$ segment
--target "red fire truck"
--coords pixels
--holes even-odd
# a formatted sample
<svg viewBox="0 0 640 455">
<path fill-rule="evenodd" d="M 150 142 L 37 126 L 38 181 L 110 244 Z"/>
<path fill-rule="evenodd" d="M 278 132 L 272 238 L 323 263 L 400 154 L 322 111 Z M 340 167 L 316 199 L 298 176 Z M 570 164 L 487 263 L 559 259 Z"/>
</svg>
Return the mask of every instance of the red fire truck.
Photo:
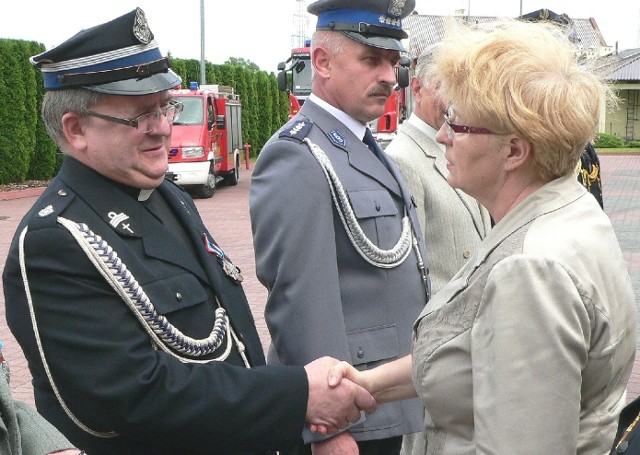
<svg viewBox="0 0 640 455">
<path fill-rule="evenodd" d="M 312 67 L 310 57 L 310 40 L 307 40 L 305 47 L 292 49 L 291 56 L 287 61 L 278 64 L 278 84 L 279 90 L 287 92 L 289 96 L 290 106 L 289 118 L 293 117 L 300 109 L 311 92 Z M 403 56 L 397 69 L 397 83 L 396 88 L 388 100 L 385 106 L 384 114 L 370 124 L 372 131 L 383 147 L 394 137 L 400 122 L 409 116 L 409 101 L 409 68 L 410 62 L 409 58 Z"/>
<path fill-rule="evenodd" d="M 191 82 L 189 89 L 172 90 L 173 98 L 184 105 L 183 111 L 173 126 L 167 177 L 190 192 L 196 197 L 207 198 L 212 197 L 218 184 L 237 185 L 239 178 L 240 153 L 243 149 L 241 114 L 241 103 L 239 97 L 231 87 L 215 85 L 198 86 L 198 82 Z"/>
<path fill-rule="evenodd" d="M 312 66 L 310 59 L 310 40 L 306 40 L 305 47 L 297 48 L 292 48 L 291 57 L 285 62 L 278 63 L 278 84 L 279 90 L 287 92 L 289 96 L 290 108 L 289 119 L 295 115 L 311 93 Z"/>
</svg>

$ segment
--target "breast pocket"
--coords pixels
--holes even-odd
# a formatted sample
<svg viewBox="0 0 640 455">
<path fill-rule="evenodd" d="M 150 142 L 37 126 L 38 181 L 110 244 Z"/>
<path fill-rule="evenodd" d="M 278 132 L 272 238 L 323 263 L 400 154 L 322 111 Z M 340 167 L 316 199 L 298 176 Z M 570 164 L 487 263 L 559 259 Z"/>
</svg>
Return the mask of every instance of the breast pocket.
<svg viewBox="0 0 640 455">
<path fill-rule="evenodd" d="M 348 334 L 348 342 L 353 366 L 384 360 L 388 360 L 398 357 L 400 351 L 396 325 L 385 325 L 357 331 Z"/>
<path fill-rule="evenodd" d="M 199 305 L 206 303 L 208 297 L 204 288 L 195 276 L 187 273 L 172 275 L 144 285 L 143 289 L 159 314 L 165 315 Z"/>
<path fill-rule="evenodd" d="M 397 242 L 397 237 L 392 240 L 393 236 L 399 234 L 401 227 L 400 223 L 394 223 L 395 218 L 398 216 L 398 208 L 391 195 L 385 189 L 368 189 L 364 190 L 354 190 L 348 191 L 349 198 L 355 215 L 361 227 L 369 239 L 375 240 L 379 247 L 388 248 Z"/>
</svg>

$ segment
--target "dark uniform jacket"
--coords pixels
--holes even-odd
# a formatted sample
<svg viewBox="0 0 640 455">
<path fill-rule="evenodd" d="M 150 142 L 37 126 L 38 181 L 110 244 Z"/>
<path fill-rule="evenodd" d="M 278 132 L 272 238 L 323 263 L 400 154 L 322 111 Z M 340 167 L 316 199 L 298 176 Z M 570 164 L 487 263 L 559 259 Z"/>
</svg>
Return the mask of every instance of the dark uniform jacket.
<svg viewBox="0 0 640 455">
<path fill-rule="evenodd" d="M 342 122 L 308 99 L 298 115 L 271 138 L 261 152 L 252 176 L 250 198 L 251 216 L 258 278 L 270 290 L 265 315 L 272 339 L 268 360 L 269 364 L 303 365 L 315 358 L 328 355 L 347 361 L 361 369 L 368 369 L 410 353 L 412 325 L 428 300 L 414 248 L 398 267 L 379 268 L 366 261 L 352 245 L 336 209 L 325 174 L 304 140 L 309 139 L 324 151 L 339 178 L 360 226 L 368 238 L 377 246 L 386 250 L 391 249 L 400 237 L 404 215 L 408 215 L 425 265 L 427 255 L 414 204 L 395 164 L 387 158 L 387 167 Z M 422 406 L 418 399 L 382 404 L 363 423 L 349 429 L 357 441 L 387 438 L 419 431 L 423 427 Z"/>
<path fill-rule="evenodd" d="M 164 215 L 157 205 L 138 202 L 133 190 L 107 179 L 68 156 L 61 171 L 21 222 L 10 249 L 3 276 L 7 320 L 30 365 L 38 410 L 76 445 L 91 454 L 235 454 L 258 453 L 295 444 L 302 432 L 309 387 L 303 367 L 265 367 L 263 352 L 246 297 L 240 284 L 225 274 L 213 250 L 216 244 L 204 225 L 190 196 L 166 180 L 149 199 L 149 203 L 161 196 L 166 202 Z M 228 359 L 206 363 L 184 363 L 153 345 L 147 332 L 127 304 L 98 271 L 69 231 L 56 220 L 59 216 L 86 225 L 113 249 L 161 315 L 186 335 L 196 339 L 206 338 L 213 328 L 215 296 L 226 311 L 253 368 L 247 370 L 234 343 Z M 19 238 L 25 228 L 24 252 L 27 281 L 43 352 L 63 404 L 87 431 L 70 419 L 55 395 L 37 346 L 19 261 Z M 226 346 L 226 341 L 212 356 L 217 358 Z"/>
</svg>

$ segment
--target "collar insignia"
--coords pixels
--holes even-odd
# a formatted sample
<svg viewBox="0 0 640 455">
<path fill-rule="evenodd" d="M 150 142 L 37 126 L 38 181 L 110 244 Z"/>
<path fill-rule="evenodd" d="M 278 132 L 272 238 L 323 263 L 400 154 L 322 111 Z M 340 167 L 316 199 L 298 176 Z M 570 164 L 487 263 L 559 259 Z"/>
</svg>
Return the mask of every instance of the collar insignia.
<svg viewBox="0 0 640 455">
<path fill-rule="evenodd" d="M 124 222 L 129 219 L 129 216 L 124 213 L 120 213 L 118 214 L 114 212 L 108 212 L 108 216 L 110 220 L 109 223 L 113 228 L 120 229 L 124 230 L 134 235 L 134 231 L 131 228 L 129 223 Z M 120 226 L 121 222 L 123 224 Z"/>
<path fill-rule="evenodd" d="M 345 147 L 346 145 L 346 140 L 344 136 L 341 132 L 337 130 L 332 130 L 328 135 L 329 138 L 331 142 L 340 147 Z"/>
</svg>

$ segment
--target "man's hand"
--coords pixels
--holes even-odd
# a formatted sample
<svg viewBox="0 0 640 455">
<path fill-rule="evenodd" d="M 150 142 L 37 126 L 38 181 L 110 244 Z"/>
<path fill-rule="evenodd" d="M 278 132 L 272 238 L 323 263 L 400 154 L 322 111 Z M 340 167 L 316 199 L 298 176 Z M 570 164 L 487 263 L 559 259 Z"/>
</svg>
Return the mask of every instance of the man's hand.
<svg viewBox="0 0 640 455">
<path fill-rule="evenodd" d="M 351 435 L 351 434 L 346 431 L 324 441 L 313 443 L 311 447 L 313 455 L 357 455 L 360 453 L 356 442 Z"/>
<path fill-rule="evenodd" d="M 363 410 L 368 413 L 375 411 L 376 402 L 369 392 L 345 378 L 338 383 L 330 387 L 328 379 L 331 367 L 341 363 L 337 360 L 329 357 L 323 357 L 305 365 L 309 386 L 309 394 L 305 421 L 313 429 L 318 429 L 323 434 L 332 434 L 345 427 L 350 423 L 357 422 L 360 418 L 360 411 Z"/>
</svg>

